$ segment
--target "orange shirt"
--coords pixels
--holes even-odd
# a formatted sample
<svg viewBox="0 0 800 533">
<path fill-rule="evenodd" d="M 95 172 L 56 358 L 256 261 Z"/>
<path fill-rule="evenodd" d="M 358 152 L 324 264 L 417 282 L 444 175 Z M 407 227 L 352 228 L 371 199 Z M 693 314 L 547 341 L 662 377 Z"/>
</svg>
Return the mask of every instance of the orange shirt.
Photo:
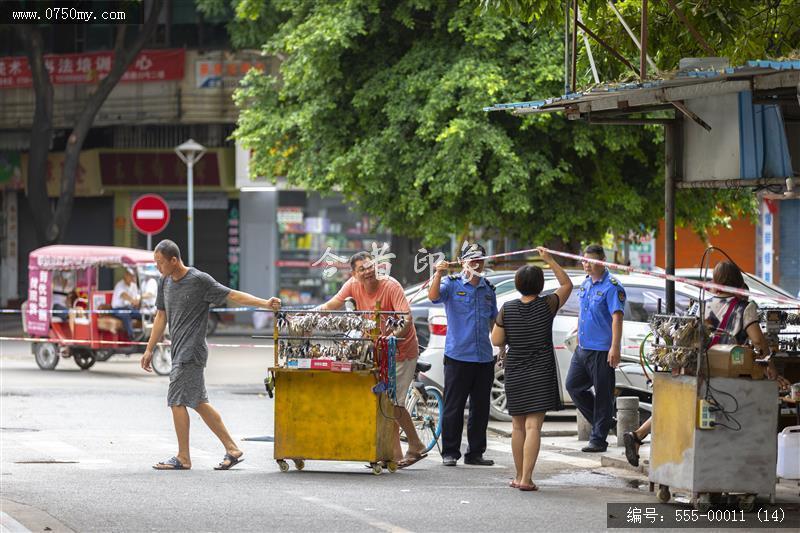
<svg viewBox="0 0 800 533">
<path fill-rule="evenodd" d="M 342 306 L 346 298 L 353 297 L 356 302 L 356 308 L 363 311 L 374 310 L 376 302 L 380 301 L 382 311 L 395 311 L 410 314 L 410 306 L 400 283 L 391 277 L 378 280 L 378 290 L 373 293 L 368 293 L 363 285 L 355 279 L 351 277 L 342 287 L 334 298 Z M 397 360 L 399 361 L 418 358 L 419 354 L 418 341 L 413 321 L 404 336 L 404 340 L 398 342 Z M 386 314 L 381 316 L 381 332 L 386 333 L 385 322 Z"/>
</svg>

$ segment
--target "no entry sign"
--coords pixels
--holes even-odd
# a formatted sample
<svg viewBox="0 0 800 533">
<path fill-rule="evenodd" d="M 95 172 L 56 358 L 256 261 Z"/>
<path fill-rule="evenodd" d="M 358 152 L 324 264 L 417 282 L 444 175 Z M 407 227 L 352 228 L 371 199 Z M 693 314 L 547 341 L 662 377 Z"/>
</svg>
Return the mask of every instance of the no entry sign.
<svg viewBox="0 0 800 533">
<path fill-rule="evenodd" d="M 140 197 L 134 202 L 131 212 L 131 216 L 134 227 L 139 231 L 147 235 L 153 235 L 159 233 L 165 229 L 170 219 L 170 213 L 169 208 L 165 200 L 158 195 L 152 194 L 147 194 Z"/>
</svg>

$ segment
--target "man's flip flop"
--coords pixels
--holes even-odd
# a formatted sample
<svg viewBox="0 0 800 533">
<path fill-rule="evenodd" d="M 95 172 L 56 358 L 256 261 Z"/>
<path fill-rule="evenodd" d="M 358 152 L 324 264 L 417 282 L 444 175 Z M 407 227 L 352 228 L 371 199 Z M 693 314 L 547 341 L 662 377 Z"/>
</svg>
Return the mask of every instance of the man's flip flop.
<svg viewBox="0 0 800 533">
<path fill-rule="evenodd" d="M 238 458 L 226 453 L 222 462 L 217 466 L 213 468 L 216 470 L 227 470 L 231 469 L 235 465 L 244 461 L 243 456 L 239 456 Z"/>
<path fill-rule="evenodd" d="M 637 444 L 641 446 L 643 443 L 641 439 L 639 439 L 635 432 L 625 432 L 623 438 L 626 458 L 631 465 L 635 467 L 639 467 L 639 456 L 635 445 Z"/>
<path fill-rule="evenodd" d="M 427 457 L 428 455 L 427 453 L 423 454 L 416 453 L 407 454 L 407 457 L 402 460 L 398 463 L 398 468 L 406 468 Z"/>
<path fill-rule="evenodd" d="M 175 456 L 165 461 L 159 462 L 151 468 L 158 470 L 188 470 Z"/>
</svg>

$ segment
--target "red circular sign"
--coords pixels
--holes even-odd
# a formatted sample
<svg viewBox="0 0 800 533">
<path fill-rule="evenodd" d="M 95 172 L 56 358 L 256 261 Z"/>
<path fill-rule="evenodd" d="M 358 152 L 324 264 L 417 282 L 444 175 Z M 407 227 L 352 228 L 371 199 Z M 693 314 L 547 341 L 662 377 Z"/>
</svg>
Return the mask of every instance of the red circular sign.
<svg viewBox="0 0 800 533">
<path fill-rule="evenodd" d="M 151 235 L 159 233 L 165 229 L 169 222 L 170 218 L 170 211 L 166 202 L 161 196 L 153 194 L 147 194 L 138 198 L 134 203 L 131 210 L 131 217 L 134 227 L 142 233 Z"/>
</svg>

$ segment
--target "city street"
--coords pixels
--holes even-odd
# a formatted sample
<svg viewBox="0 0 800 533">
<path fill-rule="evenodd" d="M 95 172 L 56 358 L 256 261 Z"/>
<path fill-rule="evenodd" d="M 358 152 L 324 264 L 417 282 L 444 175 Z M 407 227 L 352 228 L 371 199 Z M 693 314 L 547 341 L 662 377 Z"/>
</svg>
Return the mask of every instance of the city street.
<svg viewBox="0 0 800 533">
<path fill-rule="evenodd" d="M 524 493 L 507 487 L 514 470 L 508 439 L 491 435 L 487 456 L 497 461 L 495 467 L 443 467 L 436 452 L 408 470 L 374 476 L 363 464 L 308 461 L 303 472 L 280 473 L 272 457 L 272 442 L 242 441 L 246 461 L 229 472 L 213 471 L 224 452 L 196 414 L 192 415 L 192 471 L 158 472 L 150 468 L 153 463 L 173 456 L 176 450 L 170 414 L 165 403 L 167 378 L 141 372 L 137 358 L 115 357 L 82 373 L 71 360 L 62 360 L 54 372 L 38 370 L 26 343 L 4 342 L 0 345 L 2 380 L 1 438 L 3 510 L 29 530 L 122 531 L 244 531 L 267 530 L 296 531 L 439 531 L 532 530 L 581 531 L 606 529 L 606 502 L 655 502 L 643 478 L 622 479 L 601 468 L 599 457 L 577 452 L 575 437 L 546 437 L 537 471 L 540 492 Z M 220 411 L 236 439 L 272 436 L 273 406 L 261 383 L 272 352 L 213 347 L 206 376 L 211 401 Z M 252 342 L 248 339 L 224 338 L 221 343 Z"/>
</svg>

